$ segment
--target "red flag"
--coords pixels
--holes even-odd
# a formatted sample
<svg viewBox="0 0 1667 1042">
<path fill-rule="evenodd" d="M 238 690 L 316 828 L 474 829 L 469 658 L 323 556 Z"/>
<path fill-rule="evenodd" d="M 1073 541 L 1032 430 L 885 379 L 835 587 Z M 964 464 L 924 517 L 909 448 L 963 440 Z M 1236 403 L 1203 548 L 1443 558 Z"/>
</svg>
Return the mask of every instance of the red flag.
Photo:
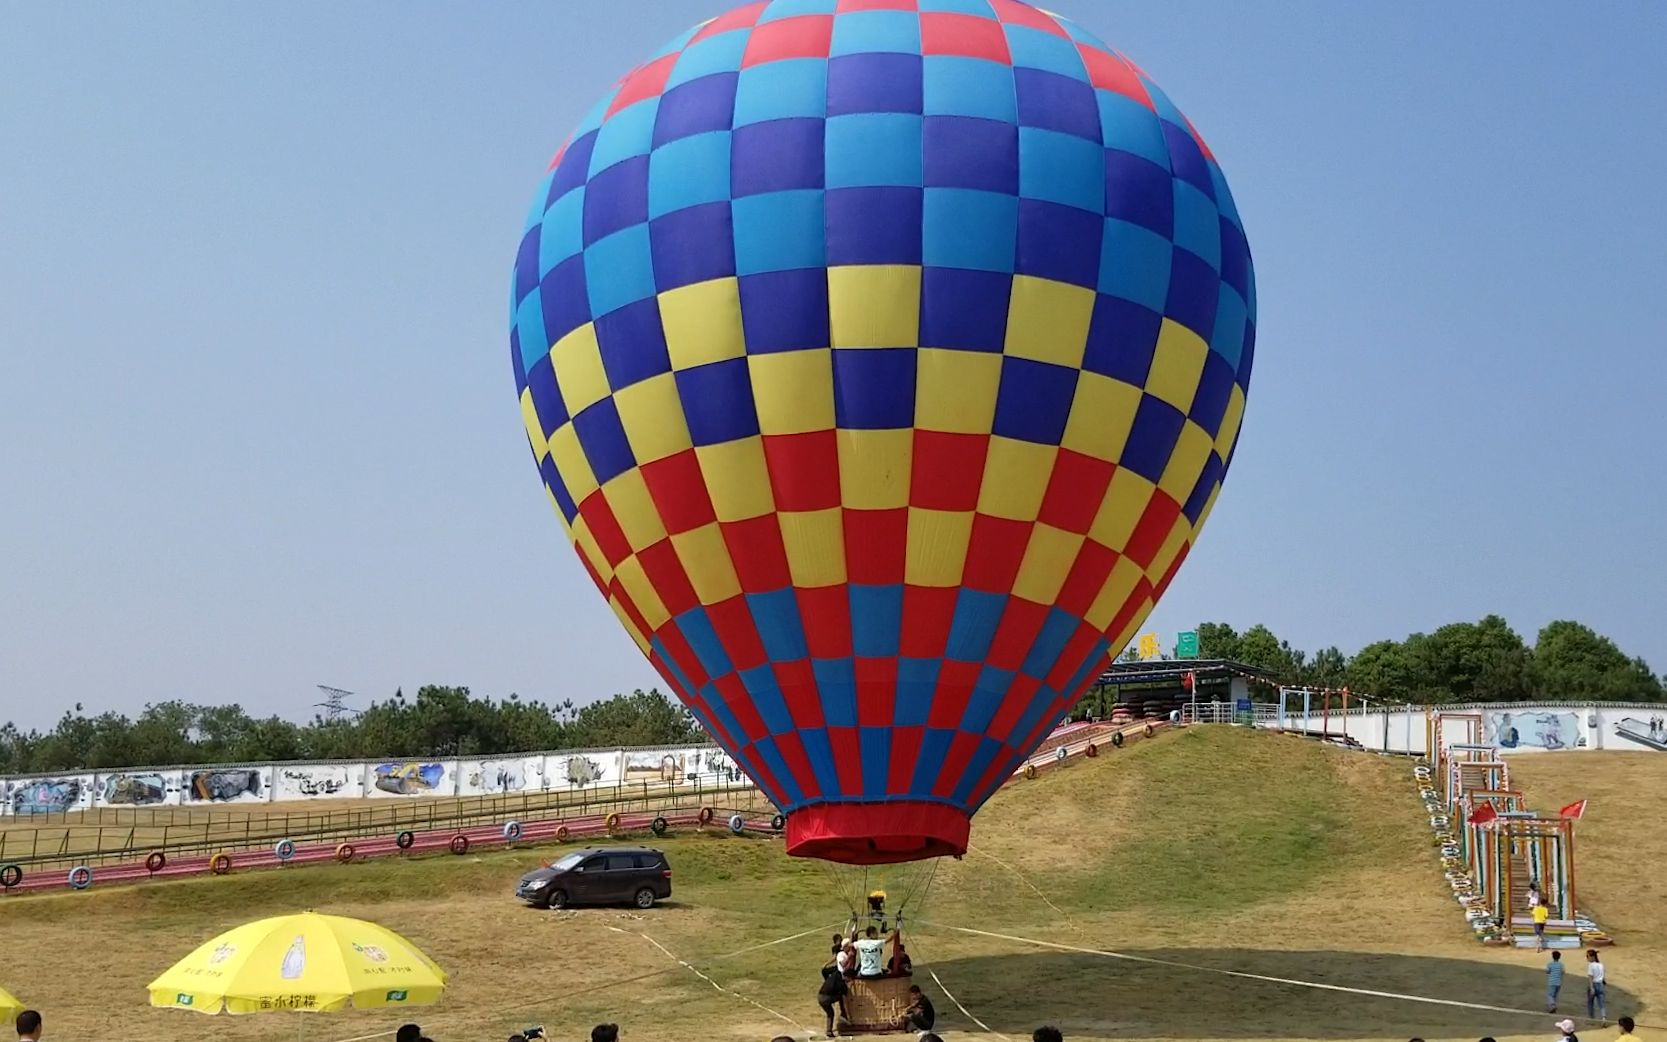
<svg viewBox="0 0 1667 1042">
<path fill-rule="evenodd" d="M 1473 811 L 1467 819 L 1468 823 L 1474 825 L 1484 825 L 1498 818 L 1498 812 L 1492 803 L 1484 803 Z"/>
<path fill-rule="evenodd" d="M 1560 811 L 1560 817 L 1575 819 L 1577 820 L 1583 817 L 1587 801 L 1585 798 L 1565 806 Z"/>
<path fill-rule="evenodd" d="M 1184 689 L 1190 692 L 1195 689 L 1196 681 L 1194 672 L 1188 670 L 1183 677 L 1183 685 Z"/>
</svg>

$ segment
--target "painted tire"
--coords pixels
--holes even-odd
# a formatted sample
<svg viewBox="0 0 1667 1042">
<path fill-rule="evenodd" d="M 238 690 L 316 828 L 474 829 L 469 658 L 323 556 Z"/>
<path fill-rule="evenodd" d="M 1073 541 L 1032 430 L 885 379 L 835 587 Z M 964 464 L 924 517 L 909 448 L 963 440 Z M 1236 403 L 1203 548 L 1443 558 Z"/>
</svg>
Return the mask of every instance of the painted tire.
<svg viewBox="0 0 1667 1042">
<path fill-rule="evenodd" d="M 354 846 L 350 843 L 343 842 L 336 847 L 334 852 L 334 856 L 337 861 L 344 864 L 351 863 L 356 852 Z"/>
<path fill-rule="evenodd" d="M 785 816 L 778 814 L 771 819 L 771 826 L 772 830 L 779 833 L 785 828 Z"/>
<path fill-rule="evenodd" d="M 1155 727 L 1151 724 L 1147 724 L 1144 729 L 1144 736 L 1147 738 L 1152 738 L 1155 734 Z"/>
<path fill-rule="evenodd" d="M 668 828 L 668 821 L 662 816 L 656 816 L 649 827 L 655 836 L 663 836 L 666 832 Z"/>
<path fill-rule="evenodd" d="M 233 861 L 230 855 L 226 853 L 219 853 L 210 859 L 208 866 L 212 874 L 219 875 L 228 874 L 232 869 Z"/>
<path fill-rule="evenodd" d="M 1027 764 L 1024 769 L 1024 777 L 1027 779 L 1034 779 L 1037 775 L 1037 769 L 1035 764 Z"/>
<path fill-rule="evenodd" d="M 286 838 L 277 842 L 273 849 L 274 857 L 280 862 L 288 862 L 294 857 L 296 850 L 296 845 L 293 840 Z"/>
<path fill-rule="evenodd" d="M 0 888 L 9 889 L 20 885 L 24 875 L 23 869 L 18 864 L 7 864 L 0 868 Z"/>
<path fill-rule="evenodd" d="M 504 838 L 509 841 L 514 841 L 520 839 L 523 833 L 523 825 L 518 821 L 512 820 L 505 823 L 502 830 Z"/>
<path fill-rule="evenodd" d="M 460 856 L 464 854 L 468 851 L 470 844 L 469 838 L 465 835 L 461 834 L 457 834 L 452 837 L 448 844 L 448 848 L 452 854 Z"/>
<path fill-rule="evenodd" d="M 1121 748 L 1124 743 L 1124 737 L 1123 732 L 1119 731 L 1113 733 L 1110 740 L 1112 745 L 1116 748 Z"/>
<path fill-rule="evenodd" d="M 1091 758 L 1098 757 L 1098 748 L 1097 744 L 1091 743 L 1085 748 L 1085 755 Z"/>
<path fill-rule="evenodd" d="M 145 866 L 147 871 L 153 874 L 162 870 L 168 861 L 165 853 L 161 851 L 154 851 L 146 857 Z"/>
<path fill-rule="evenodd" d="M 608 832 L 612 833 L 619 827 L 620 821 L 620 815 L 616 812 L 609 814 L 605 820 L 605 827 Z"/>
<path fill-rule="evenodd" d="M 566 825 L 559 825 L 555 832 L 555 839 L 559 842 L 565 842 L 569 836 L 569 831 Z"/>
<path fill-rule="evenodd" d="M 90 886 L 93 880 L 93 873 L 90 867 L 82 865 L 71 869 L 67 877 L 68 885 L 75 890 L 85 890 Z"/>
<path fill-rule="evenodd" d="M 708 823 L 712 820 L 714 813 L 711 807 L 700 807 L 697 817 L 697 823 L 702 824 Z"/>
<path fill-rule="evenodd" d="M 740 835 L 744 832 L 745 826 L 745 821 L 741 815 L 737 814 L 730 817 L 727 822 L 730 831 L 736 835 Z"/>
<path fill-rule="evenodd" d="M 1069 757 L 1068 747 L 1061 745 L 1057 751 L 1056 760 L 1063 762 Z"/>
<path fill-rule="evenodd" d="M 415 839 L 414 831 L 406 830 L 397 834 L 395 840 L 397 848 L 401 850 L 408 850 L 413 846 Z"/>
</svg>

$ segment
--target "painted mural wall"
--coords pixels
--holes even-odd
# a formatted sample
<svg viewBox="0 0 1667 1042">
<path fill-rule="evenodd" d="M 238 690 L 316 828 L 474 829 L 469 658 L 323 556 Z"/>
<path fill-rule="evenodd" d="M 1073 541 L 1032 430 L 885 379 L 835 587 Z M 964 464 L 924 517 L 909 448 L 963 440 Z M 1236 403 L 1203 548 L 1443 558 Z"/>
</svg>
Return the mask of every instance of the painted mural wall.
<svg viewBox="0 0 1667 1042">
<path fill-rule="evenodd" d="M 1482 719 L 1483 742 L 1498 746 L 1505 755 L 1571 751 L 1667 751 L 1667 705 L 1647 703 L 1569 704 L 1548 703 L 1535 705 L 1481 706 L 1443 706 L 1443 713 L 1478 713 Z M 1348 735 L 1369 749 L 1400 753 L 1428 754 L 1424 707 L 1397 707 L 1330 714 L 1328 722 L 1316 707 L 1304 718 L 1299 703 L 1288 707 L 1284 719 L 1271 721 L 1265 726 Z M 1443 735 L 1450 744 L 1458 731 Z"/>
<path fill-rule="evenodd" d="M 552 791 L 748 783 L 728 754 L 715 747 L 686 747 L 538 752 L 466 759 L 389 759 L 366 762 L 304 762 L 125 769 L 99 773 L 0 779 L 0 816 L 35 815 L 102 808 L 139 810 L 169 806 L 208 807 L 216 805 L 342 799 L 410 799 L 441 796 L 485 796 Z"/>
</svg>

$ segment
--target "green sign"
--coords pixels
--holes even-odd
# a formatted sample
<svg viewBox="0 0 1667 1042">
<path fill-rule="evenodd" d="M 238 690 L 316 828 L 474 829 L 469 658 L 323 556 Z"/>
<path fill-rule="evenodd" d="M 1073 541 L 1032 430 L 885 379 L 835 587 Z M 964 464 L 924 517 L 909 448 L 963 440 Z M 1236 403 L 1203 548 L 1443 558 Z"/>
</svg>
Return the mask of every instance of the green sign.
<svg viewBox="0 0 1667 1042">
<path fill-rule="evenodd" d="M 1182 631 L 1177 634 L 1176 655 L 1177 659 L 1195 659 L 1199 657 L 1199 641 L 1197 631 Z"/>
</svg>

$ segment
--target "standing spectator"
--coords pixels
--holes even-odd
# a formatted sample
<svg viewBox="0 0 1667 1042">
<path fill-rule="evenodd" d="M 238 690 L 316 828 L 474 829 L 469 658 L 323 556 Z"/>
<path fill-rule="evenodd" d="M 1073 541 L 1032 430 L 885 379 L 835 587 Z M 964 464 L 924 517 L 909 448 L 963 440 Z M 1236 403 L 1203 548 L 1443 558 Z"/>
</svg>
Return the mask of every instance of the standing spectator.
<svg viewBox="0 0 1667 1042">
<path fill-rule="evenodd" d="M 1546 967 L 1547 983 L 1547 1013 L 1556 1013 L 1559 993 L 1563 981 L 1564 967 L 1560 957 L 1560 952 L 1553 951 Z"/>
<path fill-rule="evenodd" d="M 591 1042 L 618 1042 L 619 1030 L 617 1024 L 597 1024 L 591 1031 Z"/>
<path fill-rule="evenodd" d="M 39 1042 L 42 1027 L 42 1018 L 39 1012 L 32 1010 L 25 1010 L 17 1015 L 15 1022 L 16 1031 L 20 1042 Z"/>
<path fill-rule="evenodd" d="M 1032 1036 L 1032 1042 L 1063 1042 L 1063 1035 L 1057 1028 L 1050 1026 L 1036 1028 Z"/>
<path fill-rule="evenodd" d="M 1607 1026 L 1606 999 L 1606 971 L 1595 949 L 1588 949 L 1586 953 L 1588 961 L 1588 986 L 1587 999 L 1588 1019 L 1597 1019 L 1602 1026 Z"/>
<path fill-rule="evenodd" d="M 844 1002 L 849 989 L 844 975 L 838 972 L 825 973 L 816 999 L 826 1018 L 826 1036 L 831 1039 L 835 1037 L 835 1011 L 837 1007 L 840 1020 L 848 1020 L 848 1013 Z"/>
<path fill-rule="evenodd" d="M 1631 1016 L 1623 1016 L 1618 1019 L 1618 1024 L 1621 1029 L 1621 1034 L 1617 1037 L 1616 1042 L 1637 1042 L 1637 1038 L 1633 1033 L 1636 1024 Z"/>
<path fill-rule="evenodd" d="M 1549 917 L 1549 910 L 1545 904 L 1539 903 L 1532 906 L 1533 931 L 1536 945 L 1536 952 L 1546 951 L 1544 934 Z"/>
</svg>

